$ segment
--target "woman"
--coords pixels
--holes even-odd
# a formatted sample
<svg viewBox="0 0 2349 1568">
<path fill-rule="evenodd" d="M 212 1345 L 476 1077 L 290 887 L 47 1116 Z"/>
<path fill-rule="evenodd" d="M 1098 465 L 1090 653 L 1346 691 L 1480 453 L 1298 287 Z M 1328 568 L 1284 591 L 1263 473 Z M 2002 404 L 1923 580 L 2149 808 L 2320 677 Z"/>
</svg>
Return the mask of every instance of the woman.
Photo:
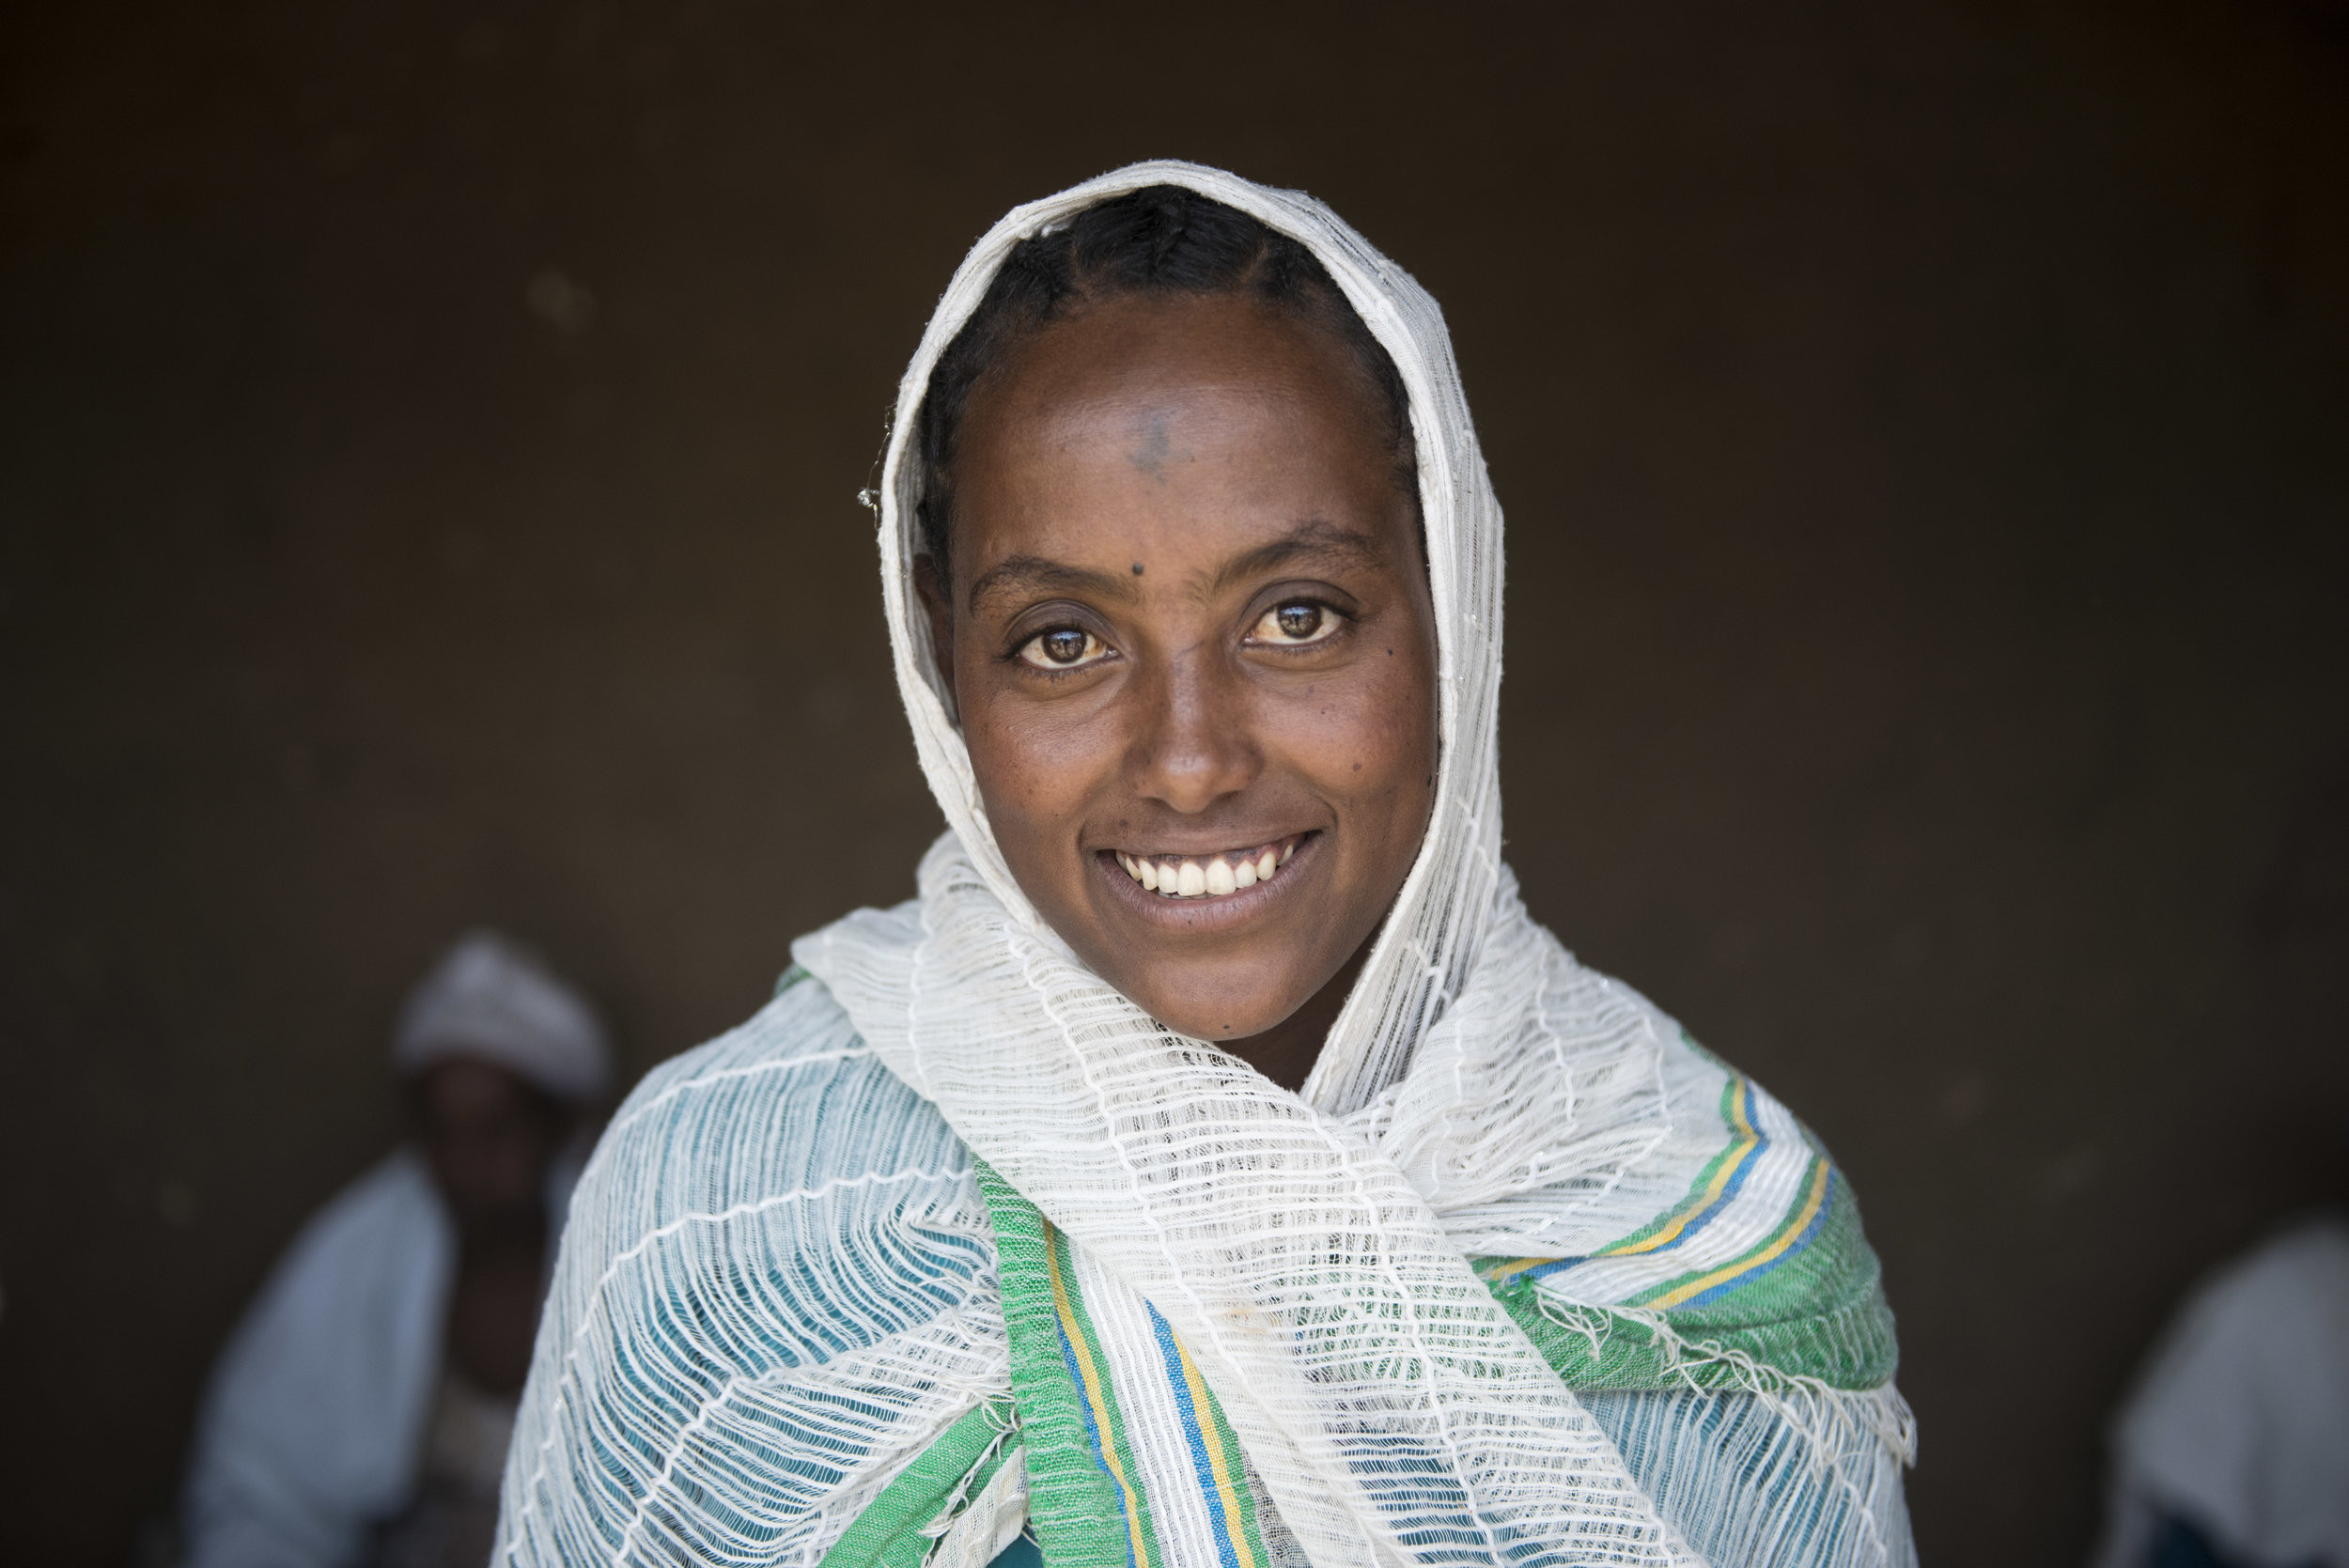
<svg viewBox="0 0 2349 1568">
<path fill-rule="evenodd" d="M 1014 212 L 980 241 L 952 283 L 904 382 L 880 494 L 882 578 L 900 689 L 949 830 L 925 859 L 914 903 L 854 915 L 801 941 L 774 1002 L 743 1028 L 652 1076 L 615 1120 L 583 1185 L 506 1473 L 502 1560 L 981 1564 L 1030 1533 L 1050 1565 L 1909 1561 L 1899 1467 L 1911 1448 L 1889 1317 L 1845 1184 L 1793 1117 L 1628 989 L 1582 969 L 1525 914 L 1501 860 L 1494 717 L 1500 665 L 1501 526 L 1433 301 L 1315 202 L 1189 164 L 1139 164 Z"/>
</svg>

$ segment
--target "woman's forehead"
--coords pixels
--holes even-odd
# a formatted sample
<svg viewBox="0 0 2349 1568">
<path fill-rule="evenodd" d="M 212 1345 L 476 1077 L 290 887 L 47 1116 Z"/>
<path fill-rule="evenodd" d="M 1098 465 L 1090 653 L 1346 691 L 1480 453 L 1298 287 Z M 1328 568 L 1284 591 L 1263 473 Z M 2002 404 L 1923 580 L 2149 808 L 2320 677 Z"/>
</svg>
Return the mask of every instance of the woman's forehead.
<svg viewBox="0 0 2349 1568">
<path fill-rule="evenodd" d="M 1392 555 L 1397 499 L 1380 408 L 1342 341 L 1240 298 L 1112 302 L 1036 337 L 973 402 L 957 461 L 957 556 L 967 565 L 972 610 L 983 613 L 1000 592 L 1026 598 L 1060 577 L 1094 595 L 1112 593 L 1136 567 L 1178 574 L 1202 591 L 1312 553 L 1352 568 Z"/>
<path fill-rule="evenodd" d="M 1315 556 L 1350 568 L 1388 562 L 1408 532 L 1408 506 L 1374 445 L 1316 438 L 1292 419 L 1249 420 L 1227 409 L 1220 415 L 1192 408 L 1174 417 L 1102 421 L 1097 439 L 1034 443 L 975 467 L 957 492 L 957 555 L 968 567 L 974 610 L 996 584 L 1049 589 L 1059 566 L 1126 580 L 1148 577 L 1154 589 L 1177 573 L 1210 589 Z"/>
<path fill-rule="evenodd" d="M 1383 418 L 1377 392 L 1336 334 L 1291 312 L 1270 308 L 1245 295 L 1123 297 L 1091 305 L 1009 346 L 1001 362 L 974 386 L 957 464 L 990 444 L 1095 448 L 1166 440 L 1177 420 L 1230 419 L 1235 414 L 1329 422 L 1376 442 Z"/>
</svg>

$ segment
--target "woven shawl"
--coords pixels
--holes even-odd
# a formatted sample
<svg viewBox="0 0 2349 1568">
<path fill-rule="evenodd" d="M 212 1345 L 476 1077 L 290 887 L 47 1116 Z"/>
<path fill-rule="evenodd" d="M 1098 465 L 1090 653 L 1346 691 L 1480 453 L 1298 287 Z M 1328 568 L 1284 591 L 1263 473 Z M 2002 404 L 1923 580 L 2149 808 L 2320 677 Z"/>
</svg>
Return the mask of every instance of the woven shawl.
<svg viewBox="0 0 2349 1568">
<path fill-rule="evenodd" d="M 852 915 L 794 945 L 804 980 L 743 1030 L 638 1090 L 588 1174 L 509 1465 L 502 1560 L 788 1560 L 834 1568 L 983 1564 L 1028 1523 L 1053 1567 L 1908 1561 L 1898 1474 L 1913 1437 L 1894 1391 L 1892 1330 L 1846 1184 L 1800 1124 L 1629 989 L 1583 969 L 1525 913 L 1501 859 L 1494 710 L 1500 675 L 1501 526 L 1434 301 L 1317 202 L 1186 163 L 1128 167 L 1009 214 L 958 270 L 904 380 L 879 494 L 881 577 L 899 686 L 947 831 L 924 860 L 916 901 Z M 1099 200 L 1158 182 L 1190 186 L 1306 243 L 1395 360 L 1410 400 L 1439 654 L 1441 771 L 1427 838 L 1304 1090 L 1288 1094 L 1217 1046 L 1174 1034 L 1082 966 L 1026 900 L 994 842 L 910 586 L 921 470 L 911 435 L 931 368 L 1015 244 Z"/>
</svg>

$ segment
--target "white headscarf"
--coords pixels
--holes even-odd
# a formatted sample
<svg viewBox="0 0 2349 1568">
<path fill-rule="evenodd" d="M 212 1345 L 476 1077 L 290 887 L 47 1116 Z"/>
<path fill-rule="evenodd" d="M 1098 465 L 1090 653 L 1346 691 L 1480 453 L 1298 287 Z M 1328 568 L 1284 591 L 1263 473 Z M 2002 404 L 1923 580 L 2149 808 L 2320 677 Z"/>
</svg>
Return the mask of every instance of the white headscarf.
<svg viewBox="0 0 2349 1568">
<path fill-rule="evenodd" d="M 1179 185 L 1240 210 L 1306 245 L 1393 360 L 1408 394 L 1438 637 L 1441 769 L 1426 841 L 1302 1094 L 1311 1105 L 1341 1114 L 1358 1109 L 1397 1074 L 1422 1031 L 1457 992 L 1490 927 L 1501 877 L 1501 813 L 1496 742 L 1502 616 L 1502 518 L 1477 443 L 1440 308 L 1418 284 L 1320 203 L 1300 193 L 1271 190 L 1218 170 L 1173 161 L 1138 163 L 1013 210 L 975 245 L 953 277 L 901 384 L 879 502 L 881 582 L 898 684 L 930 787 L 977 874 L 1015 922 L 1050 946 L 1066 951 L 1019 887 L 994 839 L 911 582 L 923 476 L 917 414 L 938 360 L 970 317 L 1013 247 L 1104 200 L 1153 185 Z"/>
<path fill-rule="evenodd" d="M 473 1056 L 509 1069 L 558 1099 L 586 1102 L 603 1094 L 611 1074 L 610 1051 L 602 1026 L 585 1001 L 526 949 L 486 928 L 466 934 L 410 995 L 394 1033 L 393 1063 L 402 1074 L 414 1074 L 449 1056 Z"/>
</svg>

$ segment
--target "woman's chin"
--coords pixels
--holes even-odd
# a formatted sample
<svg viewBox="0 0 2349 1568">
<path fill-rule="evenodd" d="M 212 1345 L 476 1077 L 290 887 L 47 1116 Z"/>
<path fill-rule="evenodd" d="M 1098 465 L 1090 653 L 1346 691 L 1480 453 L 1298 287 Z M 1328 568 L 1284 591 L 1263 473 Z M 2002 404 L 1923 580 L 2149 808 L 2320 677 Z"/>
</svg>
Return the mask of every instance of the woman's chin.
<svg viewBox="0 0 2349 1568">
<path fill-rule="evenodd" d="M 1178 1034 L 1221 1044 L 1243 1041 L 1277 1030 L 1299 1013 L 1319 991 L 1324 965 L 1317 945 L 1310 952 L 1268 951 L 1260 945 L 1255 951 L 1218 960 L 1205 958 L 1139 970 L 1130 965 L 1094 965 L 1097 972 L 1159 1022 Z"/>
</svg>

